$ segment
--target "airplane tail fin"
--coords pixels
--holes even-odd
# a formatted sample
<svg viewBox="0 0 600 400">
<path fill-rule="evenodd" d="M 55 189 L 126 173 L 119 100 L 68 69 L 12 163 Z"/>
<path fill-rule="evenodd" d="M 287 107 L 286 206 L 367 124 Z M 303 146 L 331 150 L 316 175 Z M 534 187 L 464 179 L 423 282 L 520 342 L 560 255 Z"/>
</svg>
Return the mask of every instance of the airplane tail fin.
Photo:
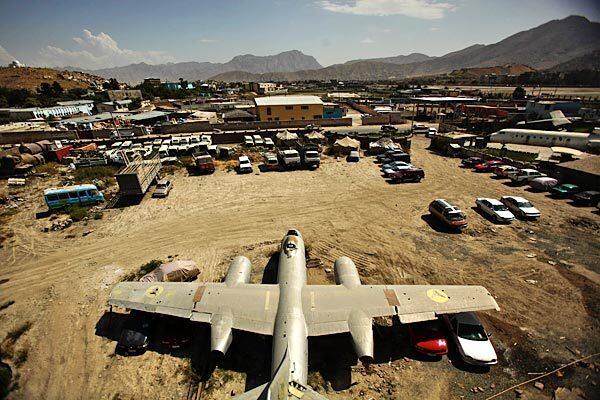
<svg viewBox="0 0 600 400">
<path fill-rule="evenodd" d="M 287 350 L 286 351 L 284 357 L 271 381 L 235 397 L 236 400 L 282 400 L 293 399 L 316 400 L 328 400 L 310 388 L 289 380 L 290 360 Z"/>
</svg>

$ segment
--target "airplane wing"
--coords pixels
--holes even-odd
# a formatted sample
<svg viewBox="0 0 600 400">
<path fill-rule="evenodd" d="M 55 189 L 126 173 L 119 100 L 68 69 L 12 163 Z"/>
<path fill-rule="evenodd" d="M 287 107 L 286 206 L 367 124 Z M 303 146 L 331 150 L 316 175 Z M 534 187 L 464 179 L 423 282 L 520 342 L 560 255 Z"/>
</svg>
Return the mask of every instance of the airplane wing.
<svg viewBox="0 0 600 400">
<path fill-rule="evenodd" d="M 267 335 L 272 335 L 279 296 L 279 287 L 275 285 L 253 284 L 240 284 L 230 287 L 223 283 L 206 283 L 194 282 L 190 283 L 168 282 L 121 282 L 114 287 L 109 297 L 109 305 L 148 312 L 170 315 L 210 324 L 214 315 L 227 315 L 233 318 L 232 328 Z"/>
<path fill-rule="evenodd" d="M 349 331 L 348 321 L 352 314 L 357 312 L 368 317 L 398 316 L 402 323 L 409 323 L 435 319 L 437 315 L 451 313 L 492 309 L 500 310 L 497 303 L 488 291 L 484 287 L 478 286 L 392 285 L 363 285 L 353 288 L 348 288 L 342 285 L 307 285 L 303 291 L 302 300 L 309 336 L 316 336 L 347 332 Z"/>
</svg>

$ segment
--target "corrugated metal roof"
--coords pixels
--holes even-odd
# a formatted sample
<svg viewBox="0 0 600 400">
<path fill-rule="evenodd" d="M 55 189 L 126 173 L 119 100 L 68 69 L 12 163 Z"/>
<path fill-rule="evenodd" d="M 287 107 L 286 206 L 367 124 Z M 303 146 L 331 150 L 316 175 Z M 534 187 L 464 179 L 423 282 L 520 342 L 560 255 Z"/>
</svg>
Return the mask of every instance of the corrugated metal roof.
<svg viewBox="0 0 600 400">
<path fill-rule="evenodd" d="M 254 99 L 257 106 L 264 106 L 287 105 L 304 105 L 323 104 L 323 101 L 317 96 L 279 96 L 259 97 Z"/>
<path fill-rule="evenodd" d="M 150 112 L 146 112 L 138 114 L 128 116 L 124 118 L 121 119 L 124 119 L 134 121 L 144 120 L 147 119 L 156 118 L 168 115 L 171 113 L 159 111 L 148 111 Z"/>
</svg>

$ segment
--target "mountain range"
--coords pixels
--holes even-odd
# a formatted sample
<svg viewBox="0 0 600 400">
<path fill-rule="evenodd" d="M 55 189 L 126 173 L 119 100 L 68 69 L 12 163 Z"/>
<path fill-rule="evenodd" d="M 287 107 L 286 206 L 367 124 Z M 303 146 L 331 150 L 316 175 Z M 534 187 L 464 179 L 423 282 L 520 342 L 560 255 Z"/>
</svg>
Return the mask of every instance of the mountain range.
<svg viewBox="0 0 600 400">
<path fill-rule="evenodd" d="M 95 70 L 85 72 L 130 83 L 138 83 L 148 77 L 155 77 L 174 82 L 180 78 L 193 81 L 211 79 L 222 81 L 290 81 L 338 79 L 343 80 L 374 80 L 399 79 L 418 76 L 444 74 L 467 68 L 486 67 L 515 64 L 525 65 L 533 69 L 542 70 L 562 65 L 563 70 L 571 65 L 581 67 L 587 65 L 591 67 L 598 64 L 593 52 L 600 51 L 600 23 L 592 22 L 582 16 L 570 16 L 560 20 L 553 20 L 534 28 L 514 34 L 496 43 L 488 45 L 477 44 L 437 57 L 432 57 L 421 53 L 369 59 L 359 59 L 324 67 L 319 64 L 316 59 L 297 50 L 293 50 L 269 56 L 240 55 L 225 63 L 197 62 L 172 63 L 153 65 L 142 63 L 120 67 Z"/>
<path fill-rule="evenodd" d="M 132 64 L 127 66 L 83 71 L 89 73 L 107 78 L 115 78 L 120 82 L 138 83 L 149 77 L 159 78 L 166 81 L 176 81 L 180 78 L 192 81 L 207 79 L 215 75 L 230 71 L 243 71 L 258 74 L 269 72 L 292 72 L 300 70 L 310 70 L 323 68 L 314 57 L 304 54 L 297 50 L 291 50 L 274 55 L 266 56 L 257 56 L 249 54 L 236 56 L 226 63 L 198 62 L 190 62 L 170 63 L 153 65 L 145 63 Z M 76 67 L 65 67 L 70 70 L 82 70 Z"/>
<path fill-rule="evenodd" d="M 538 70 L 547 69 L 580 57 L 593 63 L 593 58 L 590 54 L 600 49 L 600 23 L 592 22 L 582 16 L 571 16 L 561 20 L 553 20 L 532 29 L 514 34 L 503 40 L 490 45 L 476 44 L 440 57 L 430 58 L 415 62 L 402 63 L 408 56 L 361 60 L 357 60 L 343 64 L 338 64 L 317 70 L 279 73 L 250 74 L 246 71 L 234 71 L 213 76 L 212 79 L 226 81 L 289 81 L 337 79 L 346 80 L 374 80 L 399 79 L 418 76 L 444 74 L 460 69 L 478 67 L 489 67 L 508 64 L 522 64 Z M 391 60 L 401 61 L 395 63 Z"/>
</svg>

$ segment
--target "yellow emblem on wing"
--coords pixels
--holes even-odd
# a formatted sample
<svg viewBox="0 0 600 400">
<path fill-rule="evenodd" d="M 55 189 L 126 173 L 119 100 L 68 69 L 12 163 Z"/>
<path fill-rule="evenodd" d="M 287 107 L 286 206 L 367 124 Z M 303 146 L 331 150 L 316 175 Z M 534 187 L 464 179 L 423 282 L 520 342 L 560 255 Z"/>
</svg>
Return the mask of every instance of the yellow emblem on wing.
<svg viewBox="0 0 600 400">
<path fill-rule="evenodd" d="M 427 296 L 432 300 L 435 302 L 440 303 L 444 303 L 448 301 L 449 299 L 448 295 L 443 291 L 439 289 L 429 289 L 427 292 Z"/>
</svg>

